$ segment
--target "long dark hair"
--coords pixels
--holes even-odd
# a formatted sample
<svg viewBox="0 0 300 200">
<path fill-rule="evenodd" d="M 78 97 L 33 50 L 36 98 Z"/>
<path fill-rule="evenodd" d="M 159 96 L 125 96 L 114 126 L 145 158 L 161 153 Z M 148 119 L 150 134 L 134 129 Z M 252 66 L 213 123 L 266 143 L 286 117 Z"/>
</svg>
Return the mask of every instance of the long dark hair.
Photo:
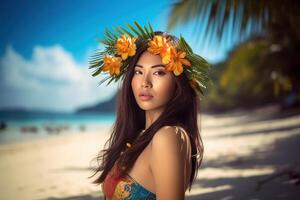
<svg viewBox="0 0 300 200">
<path fill-rule="evenodd" d="M 100 151 L 96 158 L 98 162 L 98 165 L 92 177 L 97 173 L 102 171 L 99 177 L 91 183 L 99 185 L 103 182 L 108 173 L 117 161 L 118 166 L 125 167 L 120 172 L 120 176 L 124 176 L 126 172 L 132 168 L 137 158 L 149 143 L 157 131 L 164 126 L 179 126 L 185 129 L 189 136 L 191 142 L 192 154 L 192 170 L 189 185 L 189 192 L 195 179 L 196 179 L 198 170 L 202 162 L 203 156 L 203 144 L 197 122 L 197 115 L 200 110 L 200 100 L 195 91 L 189 83 L 187 76 L 183 73 L 178 76 L 175 76 L 176 88 L 174 95 L 167 104 L 165 109 L 155 122 L 152 123 L 144 132 L 140 137 L 138 137 L 140 133 L 145 127 L 145 111 L 139 107 L 135 99 L 131 86 L 131 81 L 134 74 L 134 67 L 142 53 L 147 50 L 147 44 L 137 49 L 136 53 L 132 58 L 130 62 L 117 97 L 116 121 L 113 125 L 110 137 L 106 142 L 104 146 L 108 146 L 107 148 Z M 178 41 L 178 39 L 174 36 L 168 34 L 166 36 Z M 159 35 L 166 34 L 160 31 L 156 31 L 154 35 Z M 131 148 L 127 148 L 126 143 L 128 142 L 132 144 Z"/>
</svg>

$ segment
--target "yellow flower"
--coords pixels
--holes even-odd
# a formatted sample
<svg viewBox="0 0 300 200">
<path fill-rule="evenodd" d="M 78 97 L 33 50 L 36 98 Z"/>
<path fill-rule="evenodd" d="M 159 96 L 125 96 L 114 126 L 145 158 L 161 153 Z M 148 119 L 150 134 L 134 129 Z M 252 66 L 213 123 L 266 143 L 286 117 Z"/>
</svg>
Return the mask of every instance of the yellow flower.
<svg viewBox="0 0 300 200">
<path fill-rule="evenodd" d="M 103 71 L 107 71 L 112 75 L 114 74 L 119 75 L 121 66 L 121 61 L 123 60 L 119 57 L 114 57 L 110 55 L 106 55 L 103 60 L 104 62 L 104 66 L 102 68 Z"/>
<path fill-rule="evenodd" d="M 149 39 L 148 46 L 149 46 L 147 50 L 151 53 L 157 55 L 155 54 L 160 54 L 161 52 L 163 47 L 168 43 L 166 38 L 160 35 L 155 35 L 153 39 Z"/>
<path fill-rule="evenodd" d="M 124 60 L 128 58 L 128 56 L 132 56 L 135 55 L 136 51 L 136 46 L 135 42 L 137 38 L 136 37 L 132 38 L 128 36 L 127 38 L 125 34 L 124 34 L 119 38 L 118 39 L 115 45 L 115 46 L 117 50 L 117 54 L 120 55 L 121 55 L 122 59 Z"/>
<path fill-rule="evenodd" d="M 176 76 L 180 75 L 183 71 L 183 66 L 181 65 L 186 65 L 184 66 L 189 67 L 191 66 L 191 63 L 186 59 L 185 58 L 186 54 L 185 52 L 180 50 L 177 52 L 176 48 L 172 47 L 171 50 L 171 58 L 170 62 L 166 65 L 166 70 L 169 71 L 173 71 Z"/>
</svg>

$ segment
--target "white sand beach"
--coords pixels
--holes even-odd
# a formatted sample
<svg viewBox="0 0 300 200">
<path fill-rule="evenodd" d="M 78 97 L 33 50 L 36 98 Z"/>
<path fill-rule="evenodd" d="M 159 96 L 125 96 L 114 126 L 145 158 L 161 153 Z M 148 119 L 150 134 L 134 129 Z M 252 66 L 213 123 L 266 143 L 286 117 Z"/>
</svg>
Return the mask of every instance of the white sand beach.
<svg viewBox="0 0 300 200">
<path fill-rule="evenodd" d="M 295 184 L 296 180 L 291 179 L 284 174 L 263 184 L 261 188 L 257 190 L 258 182 L 267 178 L 279 170 L 296 170 L 300 163 L 300 159 L 298 155 L 300 148 L 300 115 L 280 114 L 276 107 L 271 107 L 244 112 L 225 113 L 221 115 L 201 115 L 198 123 L 202 125 L 201 132 L 205 148 L 203 164 L 198 172 L 198 176 L 190 192 L 186 192 L 187 199 L 221 199 L 225 200 L 238 199 L 286 199 L 295 199 L 300 196 L 299 187 Z M 96 176 L 91 179 L 87 177 L 93 174 L 90 169 L 90 162 L 102 148 L 109 135 L 109 129 L 103 129 L 96 132 L 57 135 L 52 137 L 31 141 L 0 145 L 0 199 L 8 200 L 23 199 L 102 199 L 102 192 L 100 187 L 90 183 Z"/>
<path fill-rule="evenodd" d="M 89 161 L 93 158 L 104 143 L 106 137 L 105 132 L 93 133 L 71 134 L 59 135 L 48 138 L 14 144 L 4 145 L 0 145 L 0 157 L 1 155 L 0 167 L 1 171 L 0 176 L 1 181 L 0 190 L 1 199 L 45 199 L 51 197 L 66 197 L 85 194 L 96 193 L 100 194 L 100 188 L 91 184 L 92 179 L 86 178 L 91 175 L 89 168 Z"/>
</svg>

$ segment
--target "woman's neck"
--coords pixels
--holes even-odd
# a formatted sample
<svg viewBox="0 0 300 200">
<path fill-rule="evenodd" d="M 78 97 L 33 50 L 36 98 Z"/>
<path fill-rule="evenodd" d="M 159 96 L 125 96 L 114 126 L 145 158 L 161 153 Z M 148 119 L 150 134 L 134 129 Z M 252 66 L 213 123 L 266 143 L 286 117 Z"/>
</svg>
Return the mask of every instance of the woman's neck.
<svg viewBox="0 0 300 200">
<path fill-rule="evenodd" d="M 154 110 L 146 110 L 145 113 L 145 121 L 146 119 L 145 126 L 145 130 L 149 128 L 154 121 L 156 121 L 161 114 L 163 110 L 161 109 L 156 109 Z"/>
</svg>

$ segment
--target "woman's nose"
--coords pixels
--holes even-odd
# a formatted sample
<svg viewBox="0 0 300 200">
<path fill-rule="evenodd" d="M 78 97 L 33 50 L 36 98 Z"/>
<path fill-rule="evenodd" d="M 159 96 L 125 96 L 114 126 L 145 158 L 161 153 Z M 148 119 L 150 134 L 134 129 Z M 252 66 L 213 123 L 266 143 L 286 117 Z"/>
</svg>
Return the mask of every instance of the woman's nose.
<svg viewBox="0 0 300 200">
<path fill-rule="evenodd" d="M 147 80 L 144 80 L 142 83 L 142 87 L 144 87 L 148 88 L 152 87 L 152 83 Z"/>
<path fill-rule="evenodd" d="M 143 82 L 142 85 L 142 87 L 149 88 L 153 85 L 151 83 L 147 83 Z"/>
<path fill-rule="evenodd" d="M 142 87 L 148 87 L 146 88 L 151 87 L 152 87 L 152 84 L 150 79 L 148 75 L 146 74 L 143 79 L 142 83 Z"/>
</svg>

